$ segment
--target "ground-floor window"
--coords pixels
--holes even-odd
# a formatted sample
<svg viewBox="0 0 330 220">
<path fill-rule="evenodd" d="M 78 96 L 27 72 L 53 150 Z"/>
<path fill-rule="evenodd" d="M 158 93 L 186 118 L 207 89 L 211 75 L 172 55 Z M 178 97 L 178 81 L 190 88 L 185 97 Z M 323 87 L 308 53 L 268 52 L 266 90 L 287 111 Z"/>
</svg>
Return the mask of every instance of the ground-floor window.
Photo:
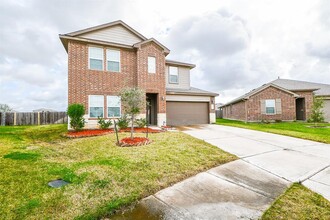
<svg viewBox="0 0 330 220">
<path fill-rule="evenodd" d="M 275 100 L 273 99 L 267 99 L 269 100 L 265 100 L 266 114 L 275 114 Z"/>
<path fill-rule="evenodd" d="M 108 117 L 121 117 L 121 102 L 120 97 L 116 96 L 107 96 L 107 107 Z"/>
<path fill-rule="evenodd" d="M 104 117 L 104 96 L 100 95 L 90 95 L 89 98 L 89 117 L 91 118 Z"/>
</svg>

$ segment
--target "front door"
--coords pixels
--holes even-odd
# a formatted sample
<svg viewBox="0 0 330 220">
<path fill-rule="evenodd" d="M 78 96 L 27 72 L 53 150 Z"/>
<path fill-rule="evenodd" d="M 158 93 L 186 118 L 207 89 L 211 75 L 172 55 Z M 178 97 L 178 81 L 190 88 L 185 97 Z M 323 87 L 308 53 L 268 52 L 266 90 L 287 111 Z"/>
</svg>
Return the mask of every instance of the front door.
<svg viewBox="0 0 330 220">
<path fill-rule="evenodd" d="M 296 101 L 296 120 L 305 120 L 305 98 L 297 98 Z"/>
<path fill-rule="evenodd" d="M 146 93 L 146 104 L 147 102 L 146 110 L 147 108 L 146 114 L 146 118 L 149 125 L 157 125 L 157 94 Z"/>
</svg>

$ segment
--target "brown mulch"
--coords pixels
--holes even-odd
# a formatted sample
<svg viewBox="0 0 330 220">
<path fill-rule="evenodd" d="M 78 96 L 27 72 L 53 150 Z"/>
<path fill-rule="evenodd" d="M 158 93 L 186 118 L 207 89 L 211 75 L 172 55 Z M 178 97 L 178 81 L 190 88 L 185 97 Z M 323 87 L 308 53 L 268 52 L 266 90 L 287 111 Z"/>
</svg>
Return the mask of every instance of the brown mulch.
<svg viewBox="0 0 330 220">
<path fill-rule="evenodd" d="M 116 132 L 113 130 L 115 129 L 88 129 L 90 130 L 85 129 L 87 130 L 75 131 L 69 131 L 63 136 L 71 138 L 77 138 L 88 137 L 104 135 L 107 134 Z M 137 133 L 147 133 L 148 130 L 148 133 L 158 133 L 163 131 L 149 128 L 134 128 L 134 132 Z M 131 130 L 130 128 L 126 128 L 124 129 L 120 129 L 119 133 L 120 132 L 130 132 Z"/>
<path fill-rule="evenodd" d="M 74 131 L 70 131 L 64 136 L 71 138 L 76 138 L 87 137 L 98 136 L 107 134 L 112 133 L 114 133 L 114 130 L 112 129 L 96 129 L 92 130 L 88 130 Z"/>
</svg>

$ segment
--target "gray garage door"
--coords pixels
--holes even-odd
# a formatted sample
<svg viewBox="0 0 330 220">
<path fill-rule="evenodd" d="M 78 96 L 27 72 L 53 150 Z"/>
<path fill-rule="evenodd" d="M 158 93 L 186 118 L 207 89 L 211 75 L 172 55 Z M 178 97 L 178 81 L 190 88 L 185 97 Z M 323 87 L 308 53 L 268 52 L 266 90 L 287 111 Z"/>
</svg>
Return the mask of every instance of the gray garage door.
<svg viewBox="0 0 330 220">
<path fill-rule="evenodd" d="M 209 123 L 209 110 L 208 106 L 209 106 L 207 102 L 172 102 L 168 101 L 170 102 L 166 102 L 167 125 L 188 125 L 201 124 L 205 124 Z"/>
</svg>

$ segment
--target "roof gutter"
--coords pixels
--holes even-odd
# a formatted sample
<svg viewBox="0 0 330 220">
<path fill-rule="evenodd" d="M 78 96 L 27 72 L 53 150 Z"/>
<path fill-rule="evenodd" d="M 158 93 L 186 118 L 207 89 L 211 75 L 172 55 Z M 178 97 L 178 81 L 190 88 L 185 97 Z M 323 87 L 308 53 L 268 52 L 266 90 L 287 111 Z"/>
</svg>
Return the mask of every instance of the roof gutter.
<svg viewBox="0 0 330 220">
<path fill-rule="evenodd" d="M 105 45 L 110 46 L 123 48 L 130 49 L 134 49 L 134 47 L 132 46 L 122 44 L 112 43 L 104 41 L 94 40 L 78 37 L 73 37 L 66 35 L 61 35 L 60 33 L 59 37 L 61 41 L 67 52 L 68 52 L 68 41 L 70 40 L 74 41 L 78 41 L 88 43 L 94 44 Z"/>
<path fill-rule="evenodd" d="M 219 96 L 219 94 L 215 93 L 196 93 L 182 92 L 166 91 L 166 94 L 169 95 L 184 95 L 199 96 Z"/>
</svg>

